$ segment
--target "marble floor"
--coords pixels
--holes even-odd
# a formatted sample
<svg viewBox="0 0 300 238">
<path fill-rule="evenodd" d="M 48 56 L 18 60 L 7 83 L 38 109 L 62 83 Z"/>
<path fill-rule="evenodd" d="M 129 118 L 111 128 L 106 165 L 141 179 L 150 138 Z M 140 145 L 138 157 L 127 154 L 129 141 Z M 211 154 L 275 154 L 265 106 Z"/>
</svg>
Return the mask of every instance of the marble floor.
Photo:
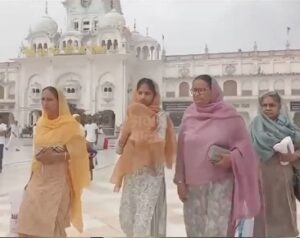
<svg viewBox="0 0 300 238">
<path fill-rule="evenodd" d="M 90 186 L 85 191 L 83 195 L 83 203 L 84 231 L 81 235 L 72 227 L 67 229 L 68 236 L 75 237 L 89 237 L 93 236 L 116 237 L 120 237 L 124 236 L 118 221 L 118 212 L 119 208 L 120 194 L 112 192 L 113 186 L 108 182 L 116 159 L 116 155 L 112 149 L 99 151 L 98 156 L 98 165 L 94 171 L 94 179 Z M 21 189 L 26 183 L 29 177 L 31 154 L 32 148 L 29 146 L 23 146 L 20 152 L 12 151 L 4 151 L 4 167 L 3 172 L 0 176 L 0 236 L 9 236 L 9 224 L 10 208 L 9 197 L 10 193 Z M 168 219 L 167 236 L 186 236 L 183 222 L 182 205 L 177 196 L 176 188 L 172 182 L 173 171 L 166 171 L 168 208 Z"/>
<path fill-rule="evenodd" d="M 118 212 L 119 208 L 120 194 L 112 192 L 113 186 L 108 182 L 116 159 L 116 156 L 113 149 L 99 151 L 98 156 L 98 165 L 94 171 L 94 179 L 90 186 L 85 191 L 83 195 L 83 203 L 84 231 L 81 235 L 72 227 L 67 229 L 68 236 L 73 237 L 89 237 L 93 236 L 116 237 L 120 237 L 124 236 L 118 221 Z M 9 225 L 10 209 L 9 196 L 11 192 L 22 189 L 28 180 L 30 171 L 30 164 L 32 149 L 30 146 L 23 146 L 20 152 L 14 151 L 4 151 L 4 169 L 2 174 L 0 174 L 0 236 L 9 236 Z M 183 220 L 182 204 L 178 199 L 175 185 L 172 182 L 174 171 L 166 170 L 167 194 L 168 213 L 167 230 L 167 236 L 172 237 L 181 237 L 186 236 Z M 300 217 L 298 212 L 298 224 L 300 224 Z"/>
</svg>

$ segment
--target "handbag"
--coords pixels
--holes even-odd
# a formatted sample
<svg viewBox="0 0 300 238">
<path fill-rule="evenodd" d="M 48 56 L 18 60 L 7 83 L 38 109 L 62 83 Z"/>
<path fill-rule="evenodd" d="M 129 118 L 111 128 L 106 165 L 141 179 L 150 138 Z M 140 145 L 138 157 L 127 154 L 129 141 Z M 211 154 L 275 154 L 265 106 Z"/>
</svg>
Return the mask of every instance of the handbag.
<svg viewBox="0 0 300 238">
<path fill-rule="evenodd" d="M 230 154 L 230 150 L 227 149 L 221 146 L 215 145 L 211 145 L 213 146 L 210 146 L 208 153 L 209 160 L 213 163 L 214 163 L 218 162 L 219 158 L 220 155 L 223 154 Z"/>
</svg>

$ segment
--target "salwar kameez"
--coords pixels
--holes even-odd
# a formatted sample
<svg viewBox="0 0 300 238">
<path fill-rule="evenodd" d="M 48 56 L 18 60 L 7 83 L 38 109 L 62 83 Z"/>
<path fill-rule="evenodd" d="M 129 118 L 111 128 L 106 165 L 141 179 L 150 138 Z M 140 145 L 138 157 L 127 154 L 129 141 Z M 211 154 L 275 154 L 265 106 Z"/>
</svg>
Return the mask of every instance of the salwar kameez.
<svg viewBox="0 0 300 238">
<path fill-rule="evenodd" d="M 165 185 L 164 168 L 160 167 L 155 172 L 155 173 L 148 168 L 144 168 L 137 171 L 134 174 L 126 176 L 121 200 L 120 213 L 120 224 L 127 237 L 166 237 L 166 194 Z"/>
<path fill-rule="evenodd" d="M 187 235 L 189 237 L 226 237 L 227 235 L 232 203 L 233 179 L 227 179 L 224 181 L 216 182 L 203 185 L 188 185 L 188 195 L 187 199 L 184 203 L 184 219 Z"/>
<path fill-rule="evenodd" d="M 70 226 L 70 196 L 69 181 L 67 167 L 67 162 L 61 162 L 61 163 L 46 165 L 42 165 L 38 170 L 34 172 L 25 192 L 22 204 L 21 203 L 18 220 L 18 233 L 26 236 L 45 237 L 66 237 L 65 228 Z"/>
</svg>

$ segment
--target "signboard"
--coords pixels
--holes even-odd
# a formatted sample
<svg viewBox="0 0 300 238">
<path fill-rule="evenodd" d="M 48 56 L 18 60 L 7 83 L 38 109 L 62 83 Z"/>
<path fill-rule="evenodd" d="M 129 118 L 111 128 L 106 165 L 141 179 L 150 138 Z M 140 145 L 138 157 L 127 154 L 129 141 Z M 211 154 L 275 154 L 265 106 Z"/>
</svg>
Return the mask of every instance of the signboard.
<svg viewBox="0 0 300 238">
<path fill-rule="evenodd" d="M 290 104 L 290 111 L 296 112 L 300 112 L 300 101 L 291 101 Z"/>
</svg>

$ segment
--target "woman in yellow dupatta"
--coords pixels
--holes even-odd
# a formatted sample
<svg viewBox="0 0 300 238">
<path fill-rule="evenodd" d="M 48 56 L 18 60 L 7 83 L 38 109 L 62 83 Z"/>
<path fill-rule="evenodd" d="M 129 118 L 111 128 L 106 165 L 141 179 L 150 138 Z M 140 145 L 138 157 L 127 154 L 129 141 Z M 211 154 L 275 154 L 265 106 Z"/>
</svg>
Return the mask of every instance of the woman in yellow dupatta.
<svg viewBox="0 0 300 238">
<path fill-rule="evenodd" d="M 80 233 L 83 231 L 83 227 L 81 203 L 81 195 L 83 188 L 90 183 L 88 154 L 84 138 L 82 136 L 77 121 L 71 116 L 67 102 L 62 92 L 53 87 L 45 87 L 42 92 L 42 103 L 43 113 L 37 124 L 34 139 L 34 154 L 31 177 L 25 191 L 23 201 L 20 208 L 18 220 L 18 232 L 21 237 L 27 236 L 42 237 L 66 237 L 65 228 L 70 226 L 70 221 Z"/>
<path fill-rule="evenodd" d="M 120 209 L 120 220 L 121 228 L 128 237 L 162 237 L 166 236 L 166 195 L 164 167 L 171 168 L 175 158 L 176 148 L 176 138 L 173 131 L 172 123 L 166 113 L 160 110 L 160 101 L 159 92 L 155 83 L 151 79 L 143 78 L 138 82 L 136 90 L 134 93 L 132 103 L 128 106 L 127 117 L 122 128 L 117 150 L 121 155 L 114 169 L 112 177 L 112 183 L 115 184 L 115 191 L 119 191 L 123 183 L 122 195 Z"/>
</svg>

